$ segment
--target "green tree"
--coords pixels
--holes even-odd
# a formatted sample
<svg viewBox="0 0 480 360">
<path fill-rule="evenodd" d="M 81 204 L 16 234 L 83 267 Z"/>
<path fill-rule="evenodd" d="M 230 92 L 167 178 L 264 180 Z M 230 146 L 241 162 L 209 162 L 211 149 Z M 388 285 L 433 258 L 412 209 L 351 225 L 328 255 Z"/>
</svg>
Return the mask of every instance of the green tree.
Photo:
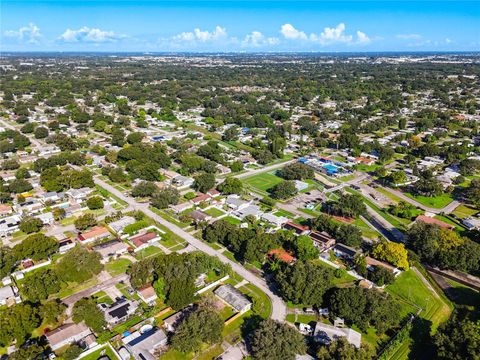
<svg viewBox="0 0 480 360">
<path fill-rule="evenodd" d="M 90 210 L 102 209 L 104 207 L 104 203 L 102 198 L 99 196 L 95 196 L 88 198 L 86 202 L 87 205 Z"/>
<path fill-rule="evenodd" d="M 87 213 L 75 219 L 74 223 L 77 230 L 83 231 L 97 224 L 97 220 L 93 214 Z"/>
<path fill-rule="evenodd" d="M 312 179 L 314 176 L 314 172 L 312 168 L 306 165 L 299 163 L 294 163 L 284 167 L 280 172 L 281 177 L 287 180 L 295 180 Z"/>
<path fill-rule="evenodd" d="M 187 353 L 200 349 L 202 343 L 212 344 L 220 342 L 222 338 L 222 332 L 224 325 L 223 321 L 217 313 L 208 309 L 201 309 L 192 313 L 184 320 L 180 324 L 172 337 L 172 347 L 180 351 Z"/>
<path fill-rule="evenodd" d="M 78 345 L 74 344 L 72 345 L 70 345 L 62 354 L 62 359 L 65 360 L 74 360 L 78 358 L 79 356 L 83 351 Z"/>
<path fill-rule="evenodd" d="M 54 239 L 38 232 L 37 234 L 30 235 L 21 242 L 13 247 L 13 253 L 16 259 L 23 259 L 30 258 L 36 261 L 46 259 L 56 252 L 57 252 L 59 246 L 58 242 Z"/>
<path fill-rule="evenodd" d="M 153 194 L 151 200 L 151 205 L 159 209 L 163 209 L 168 207 L 169 205 L 173 205 L 177 204 L 180 196 L 178 191 L 174 187 L 169 187 L 160 190 Z"/>
<path fill-rule="evenodd" d="M 320 360 L 371 360 L 374 356 L 370 347 L 366 345 L 362 344 L 361 348 L 357 349 L 354 345 L 349 344 L 345 338 L 339 338 L 328 345 L 320 347 L 317 353 L 317 358 Z"/>
<path fill-rule="evenodd" d="M 42 139 L 46 138 L 49 134 L 49 132 L 47 128 L 42 126 L 40 126 L 36 128 L 34 132 L 34 135 L 36 139 Z"/>
<path fill-rule="evenodd" d="M 94 332 L 99 333 L 103 330 L 106 324 L 103 313 L 97 306 L 97 304 L 94 298 L 82 298 L 74 304 L 72 312 L 72 318 L 75 323 L 79 323 L 84 321 L 87 326 L 91 328 Z"/>
<path fill-rule="evenodd" d="M 319 250 L 315 246 L 312 239 L 308 236 L 303 235 L 296 237 L 293 245 L 297 259 L 302 260 L 310 260 L 318 258 L 319 254 Z"/>
<path fill-rule="evenodd" d="M 275 275 L 275 280 L 278 285 L 283 298 L 296 304 L 313 305 L 320 306 L 323 302 L 323 296 L 332 283 L 333 279 L 333 271 L 330 269 L 313 262 L 298 261 L 292 266 L 286 266 L 279 270 Z"/>
<path fill-rule="evenodd" d="M 4 279 L 3 278 L 12 272 L 16 262 L 16 257 L 12 248 L 5 246 L 1 246 L 0 249 L 0 278 Z"/>
<path fill-rule="evenodd" d="M 66 305 L 58 300 L 53 300 L 42 303 L 39 309 L 39 314 L 45 324 L 53 324 L 57 323 L 59 319 L 63 314 L 66 309 Z"/>
<path fill-rule="evenodd" d="M 58 262 L 57 268 L 62 270 L 58 274 L 63 281 L 81 283 L 100 273 L 104 266 L 100 262 L 101 258 L 100 254 L 94 251 L 91 252 L 78 246 L 77 246 L 65 254 Z"/>
<path fill-rule="evenodd" d="M 279 323 L 273 320 L 267 319 L 268 320 L 263 320 L 253 334 L 251 346 L 254 359 L 271 360 L 276 360 L 280 359 L 285 360 L 294 360 L 297 354 L 304 354 L 306 351 L 306 346 L 302 336 L 297 330 L 286 324 Z"/>
<path fill-rule="evenodd" d="M 40 231 L 43 226 L 43 222 L 40 219 L 32 217 L 25 217 L 20 221 L 19 228 L 20 230 L 27 234 L 29 234 Z"/>
<path fill-rule="evenodd" d="M 21 291 L 24 296 L 33 302 L 38 302 L 47 299 L 49 295 L 57 293 L 60 289 L 60 282 L 55 272 L 49 269 L 40 269 L 35 275 L 27 278 L 23 284 Z"/>
<path fill-rule="evenodd" d="M 155 183 L 146 181 L 143 181 L 138 184 L 132 189 L 132 196 L 137 197 L 145 197 L 152 196 L 155 192 L 159 190 Z"/>
<path fill-rule="evenodd" d="M 289 181 L 283 181 L 277 184 L 269 190 L 272 198 L 277 199 L 286 199 L 296 194 L 297 190 L 295 186 L 295 182 L 293 181 L 287 180 Z"/>
<path fill-rule="evenodd" d="M 217 189 L 224 194 L 241 194 L 243 191 L 243 185 L 242 181 L 236 178 L 230 177 L 229 177 L 224 180 L 224 182 L 218 185 Z"/>
<path fill-rule="evenodd" d="M 209 173 L 204 173 L 194 177 L 195 182 L 194 180 L 193 188 L 200 192 L 205 193 L 209 190 L 215 187 L 215 177 L 213 174 Z"/>
<path fill-rule="evenodd" d="M 3 310 L 0 317 L 0 345 L 5 346 L 9 346 L 15 339 L 18 347 L 24 343 L 24 342 L 36 328 L 40 325 L 41 321 L 37 308 L 34 307 L 28 303 L 20 303 Z"/>
<path fill-rule="evenodd" d="M 178 310 L 184 307 L 193 302 L 195 290 L 196 290 L 193 280 L 190 278 L 176 278 L 168 283 L 167 290 L 166 299 L 166 303 L 174 309 Z"/>
</svg>

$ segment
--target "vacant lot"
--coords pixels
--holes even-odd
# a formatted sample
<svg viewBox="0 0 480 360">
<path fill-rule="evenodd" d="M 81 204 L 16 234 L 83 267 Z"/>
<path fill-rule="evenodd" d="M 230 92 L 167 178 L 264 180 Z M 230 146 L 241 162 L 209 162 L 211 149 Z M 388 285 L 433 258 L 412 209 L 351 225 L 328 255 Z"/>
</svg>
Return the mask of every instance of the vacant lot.
<svg viewBox="0 0 480 360">
<path fill-rule="evenodd" d="M 251 186 L 263 192 L 266 192 L 274 186 L 279 183 L 283 181 L 283 179 L 270 172 L 263 173 L 257 174 L 256 175 L 246 178 L 243 180 L 246 184 Z"/>
<path fill-rule="evenodd" d="M 425 206 L 431 207 L 432 208 L 436 208 L 440 209 L 446 206 L 453 201 L 452 195 L 448 194 L 444 194 L 434 197 L 419 196 L 415 196 L 409 193 L 405 193 L 405 195 L 415 200 Z"/>
</svg>

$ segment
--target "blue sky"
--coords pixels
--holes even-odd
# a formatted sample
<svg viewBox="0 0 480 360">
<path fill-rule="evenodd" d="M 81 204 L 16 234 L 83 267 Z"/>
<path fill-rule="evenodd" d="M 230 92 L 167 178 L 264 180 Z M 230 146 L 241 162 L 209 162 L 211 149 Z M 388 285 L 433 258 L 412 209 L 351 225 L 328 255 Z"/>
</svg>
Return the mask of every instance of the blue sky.
<svg viewBox="0 0 480 360">
<path fill-rule="evenodd" d="M 1 0 L 0 25 L 0 45 L 2 51 L 234 51 L 256 52 L 261 51 L 351 51 L 463 51 L 480 50 L 480 6 L 478 1 L 427 1 L 423 2 L 407 1 L 242 1 L 124 1 L 120 0 L 100 1 L 89 0 L 77 1 L 23 1 Z"/>
</svg>

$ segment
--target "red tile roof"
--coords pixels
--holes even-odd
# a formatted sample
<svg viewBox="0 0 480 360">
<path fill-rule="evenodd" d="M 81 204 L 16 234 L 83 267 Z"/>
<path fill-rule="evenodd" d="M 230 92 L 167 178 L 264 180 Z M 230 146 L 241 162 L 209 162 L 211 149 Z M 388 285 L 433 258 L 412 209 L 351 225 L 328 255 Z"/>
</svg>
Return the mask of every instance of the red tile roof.
<svg viewBox="0 0 480 360">
<path fill-rule="evenodd" d="M 281 248 L 277 248 L 279 249 L 274 249 L 269 251 L 267 255 L 271 258 L 274 256 L 275 256 L 282 261 L 289 264 L 296 260 L 295 259 L 294 256 L 293 256 L 285 250 Z"/>
<path fill-rule="evenodd" d="M 147 233 L 135 236 L 135 237 L 130 238 L 130 241 L 137 247 L 139 247 L 158 236 L 156 233 L 152 232 L 147 232 Z"/>
</svg>

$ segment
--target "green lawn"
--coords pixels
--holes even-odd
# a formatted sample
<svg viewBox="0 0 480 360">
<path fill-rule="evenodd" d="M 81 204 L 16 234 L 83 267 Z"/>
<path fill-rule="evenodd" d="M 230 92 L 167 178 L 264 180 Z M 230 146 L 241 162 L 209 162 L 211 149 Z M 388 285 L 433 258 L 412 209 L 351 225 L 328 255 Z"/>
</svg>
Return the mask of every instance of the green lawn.
<svg viewBox="0 0 480 360">
<path fill-rule="evenodd" d="M 425 206 L 431 207 L 434 208 L 442 208 L 446 206 L 453 201 L 452 195 L 448 194 L 444 194 L 434 197 L 419 196 L 415 196 L 409 193 L 404 193 L 404 194 L 412 199 L 413 199 Z"/>
<path fill-rule="evenodd" d="M 131 261 L 127 259 L 123 258 L 119 258 L 119 259 L 112 261 L 111 261 L 105 265 L 105 269 L 113 276 L 117 276 L 117 275 L 126 273 L 127 270 L 131 263 Z"/>
<path fill-rule="evenodd" d="M 461 205 L 457 207 L 453 213 L 454 214 L 460 218 L 462 219 L 473 216 L 474 215 L 479 212 L 479 210 L 474 208 L 469 205 L 461 204 Z"/>
<path fill-rule="evenodd" d="M 396 298 L 400 302 L 401 310 L 401 314 L 405 315 L 409 312 L 421 310 L 419 316 L 418 326 L 413 327 L 409 340 L 399 344 L 395 352 L 391 355 L 389 359 L 408 359 L 411 351 L 411 346 L 416 347 L 415 341 L 422 341 L 426 332 L 434 333 L 439 324 L 447 320 L 452 310 L 451 304 L 447 303 L 442 297 L 435 296 L 432 292 L 422 281 L 412 269 L 404 272 L 398 276 L 394 283 L 386 287 L 386 291 Z M 421 356 L 430 350 L 427 348 L 423 347 L 416 350 L 422 352 Z"/>
<path fill-rule="evenodd" d="M 269 317 L 272 311 L 272 305 L 270 300 L 268 296 L 262 291 L 258 288 L 252 284 L 247 284 L 239 288 L 240 292 L 241 291 L 253 300 L 252 310 L 259 315 L 265 319 Z"/>
<path fill-rule="evenodd" d="M 118 359 L 118 358 L 108 346 L 106 346 L 102 348 L 82 358 L 82 359 L 89 360 L 96 360 L 102 356 L 108 356 L 111 360 L 115 360 Z"/>
<path fill-rule="evenodd" d="M 241 224 L 241 220 L 238 219 L 231 216 L 227 216 L 222 219 L 223 220 L 225 220 L 229 222 L 234 225 L 239 225 Z"/>
<path fill-rule="evenodd" d="M 276 216 L 282 216 L 286 217 L 290 219 L 294 219 L 295 217 L 296 216 L 292 213 L 288 211 L 282 209 L 278 209 L 274 214 Z"/>
<path fill-rule="evenodd" d="M 220 216 L 226 214 L 223 211 L 215 207 L 213 207 L 203 211 L 205 212 L 205 213 L 215 218 L 219 217 Z"/>
<path fill-rule="evenodd" d="M 283 181 L 283 179 L 275 175 L 271 172 L 263 172 L 265 173 L 260 173 L 250 177 L 245 178 L 243 181 L 247 184 L 263 192 L 266 192 L 274 186 L 279 183 Z"/>
<path fill-rule="evenodd" d="M 148 247 L 143 249 L 137 252 L 136 253 L 136 257 L 139 259 L 143 259 L 147 257 L 162 253 L 162 250 L 159 248 L 155 246 L 150 246 Z"/>
</svg>

